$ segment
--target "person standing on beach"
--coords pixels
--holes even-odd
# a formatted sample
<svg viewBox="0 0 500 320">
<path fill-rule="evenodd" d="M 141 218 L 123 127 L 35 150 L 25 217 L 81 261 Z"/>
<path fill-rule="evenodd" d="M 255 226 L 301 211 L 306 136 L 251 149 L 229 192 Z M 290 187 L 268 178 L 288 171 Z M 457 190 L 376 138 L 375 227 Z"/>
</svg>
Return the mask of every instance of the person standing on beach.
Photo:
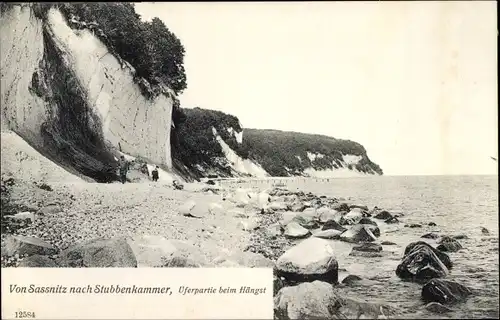
<svg viewBox="0 0 500 320">
<path fill-rule="evenodd" d="M 153 169 L 152 174 L 152 180 L 156 182 L 157 180 L 158 182 L 159 177 L 159 173 L 158 171 L 159 167 L 157 166 Z"/>
<path fill-rule="evenodd" d="M 123 185 L 126 181 L 126 177 L 129 167 L 129 163 L 125 158 L 123 155 L 120 157 L 119 166 L 119 170 L 120 180 L 122 183 Z"/>
</svg>

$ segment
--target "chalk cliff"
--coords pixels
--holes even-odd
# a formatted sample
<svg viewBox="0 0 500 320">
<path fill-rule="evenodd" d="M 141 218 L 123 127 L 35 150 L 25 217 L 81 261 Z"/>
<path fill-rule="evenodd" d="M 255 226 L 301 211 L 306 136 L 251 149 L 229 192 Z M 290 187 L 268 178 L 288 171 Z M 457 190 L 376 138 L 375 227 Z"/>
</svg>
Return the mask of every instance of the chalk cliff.
<svg viewBox="0 0 500 320">
<path fill-rule="evenodd" d="M 133 67 L 115 54 L 111 54 L 106 45 L 88 28 L 75 28 L 80 23 L 76 20 L 68 21 L 57 8 L 51 8 L 42 16 L 32 3 L 3 8 L 0 20 L 1 93 L 0 98 L 2 131 L 12 130 L 45 156 L 71 171 L 75 171 L 101 182 L 114 179 L 116 161 L 119 151 L 161 165 L 167 169 L 171 167 L 170 134 L 174 93 L 167 88 L 155 97 L 147 97 L 139 85 L 148 85 L 146 80 L 137 78 Z"/>
<path fill-rule="evenodd" d="M 370 160 L 364 147 L 357 142 L 319 135 L 274 130 L 244 129 L 237 117 L 218 111 L 196 108 L 183 108 L 181 119 L 173 132 L 173 150 L 174 166 L 181 171 L 187 172 L 196 178 L 214 175 L 223 177 L 242 176 L 264 177 L 269 176 L 299 176 L 327 178 L 332 177 L 347 177 L 373 175 L 382 175 L 383 171 L 378 165 Z"/>
</svg>

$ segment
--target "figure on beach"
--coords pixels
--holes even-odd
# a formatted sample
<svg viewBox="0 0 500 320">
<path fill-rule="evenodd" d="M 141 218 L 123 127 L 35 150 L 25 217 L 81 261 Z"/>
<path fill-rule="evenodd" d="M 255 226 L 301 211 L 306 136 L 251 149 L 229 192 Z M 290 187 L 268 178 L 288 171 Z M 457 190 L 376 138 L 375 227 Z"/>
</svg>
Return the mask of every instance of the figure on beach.
<svg viewBox="0 0 500 320">
<path fill-rule="evenodd" d="M 159 171 L 158 173 L 159 166 L 156 166 L 152 171 L 152 180 L 156 182 L 157 180 L 158 182 L 159 176 Z"/>
<path fill-rule="evenodd" d="M 120 180 L 122 183 L 123 185 L 126 181 L 126 177 L 129 167 L 129 163 L 125 158 L 123 155 L 120 157 L 119 166 L 119 170 Z"/>
</svg>

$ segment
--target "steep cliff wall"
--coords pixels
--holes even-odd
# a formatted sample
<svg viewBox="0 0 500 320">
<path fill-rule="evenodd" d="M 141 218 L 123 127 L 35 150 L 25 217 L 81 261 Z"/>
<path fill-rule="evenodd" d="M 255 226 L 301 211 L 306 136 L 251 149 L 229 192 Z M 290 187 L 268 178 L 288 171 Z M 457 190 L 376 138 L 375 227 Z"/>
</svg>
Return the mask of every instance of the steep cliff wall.
<svg viewBox="0 0 500 320">
<path fill-rule="evenodd" d="M 170 135 L 173 94 L 161 94 L 151 99 L 144 96 L 134 77 L 134 69 L 127 63 L 111 54 L 106 46 L 88 29 L 77 30 L 70 28 L 61 13 L 55 8 L 50 9 L 42 21 L 32 5 L 17 5 L 2 13 L 0 18 L 1 50 L 1 130 L 13 130 L 45 156 L 65 167 L 93 178 L 98 181 L 108 181 L 115 178 L 114 168 L 118 151 L 148 160 L 153 163 L 162 165 L 167 168 L 171 168 Z"/>
</svg>

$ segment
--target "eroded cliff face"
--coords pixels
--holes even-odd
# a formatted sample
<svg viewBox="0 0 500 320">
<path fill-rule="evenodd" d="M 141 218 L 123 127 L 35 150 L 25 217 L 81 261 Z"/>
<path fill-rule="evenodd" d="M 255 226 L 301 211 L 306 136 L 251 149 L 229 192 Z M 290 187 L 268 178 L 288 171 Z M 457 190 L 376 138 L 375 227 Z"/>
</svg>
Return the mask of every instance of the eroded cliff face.
<svg viewBox="0 0 500 320">
<path fill-rule="evenodd" d="M 127 63 L 112 55 L 104 44 L 87 29 L 76 30 L 69 27 L 62 15 L 57 9 L 50 9 L 44 21 L 36 17 L 31 5 L 17 5 L 0 16 L 1 52 L 1 130 L 13 130 L 48 158 L 69 169 L 88 176 L 98 181 L 109 181 L 115 178 L 115 168 L 118 151 L 171 168 L 170 136 L 172 105 L 172 93 L 161 94 L 152 100 L 144 96 L 134 77 L 134 69 Z"/>
</svg>

